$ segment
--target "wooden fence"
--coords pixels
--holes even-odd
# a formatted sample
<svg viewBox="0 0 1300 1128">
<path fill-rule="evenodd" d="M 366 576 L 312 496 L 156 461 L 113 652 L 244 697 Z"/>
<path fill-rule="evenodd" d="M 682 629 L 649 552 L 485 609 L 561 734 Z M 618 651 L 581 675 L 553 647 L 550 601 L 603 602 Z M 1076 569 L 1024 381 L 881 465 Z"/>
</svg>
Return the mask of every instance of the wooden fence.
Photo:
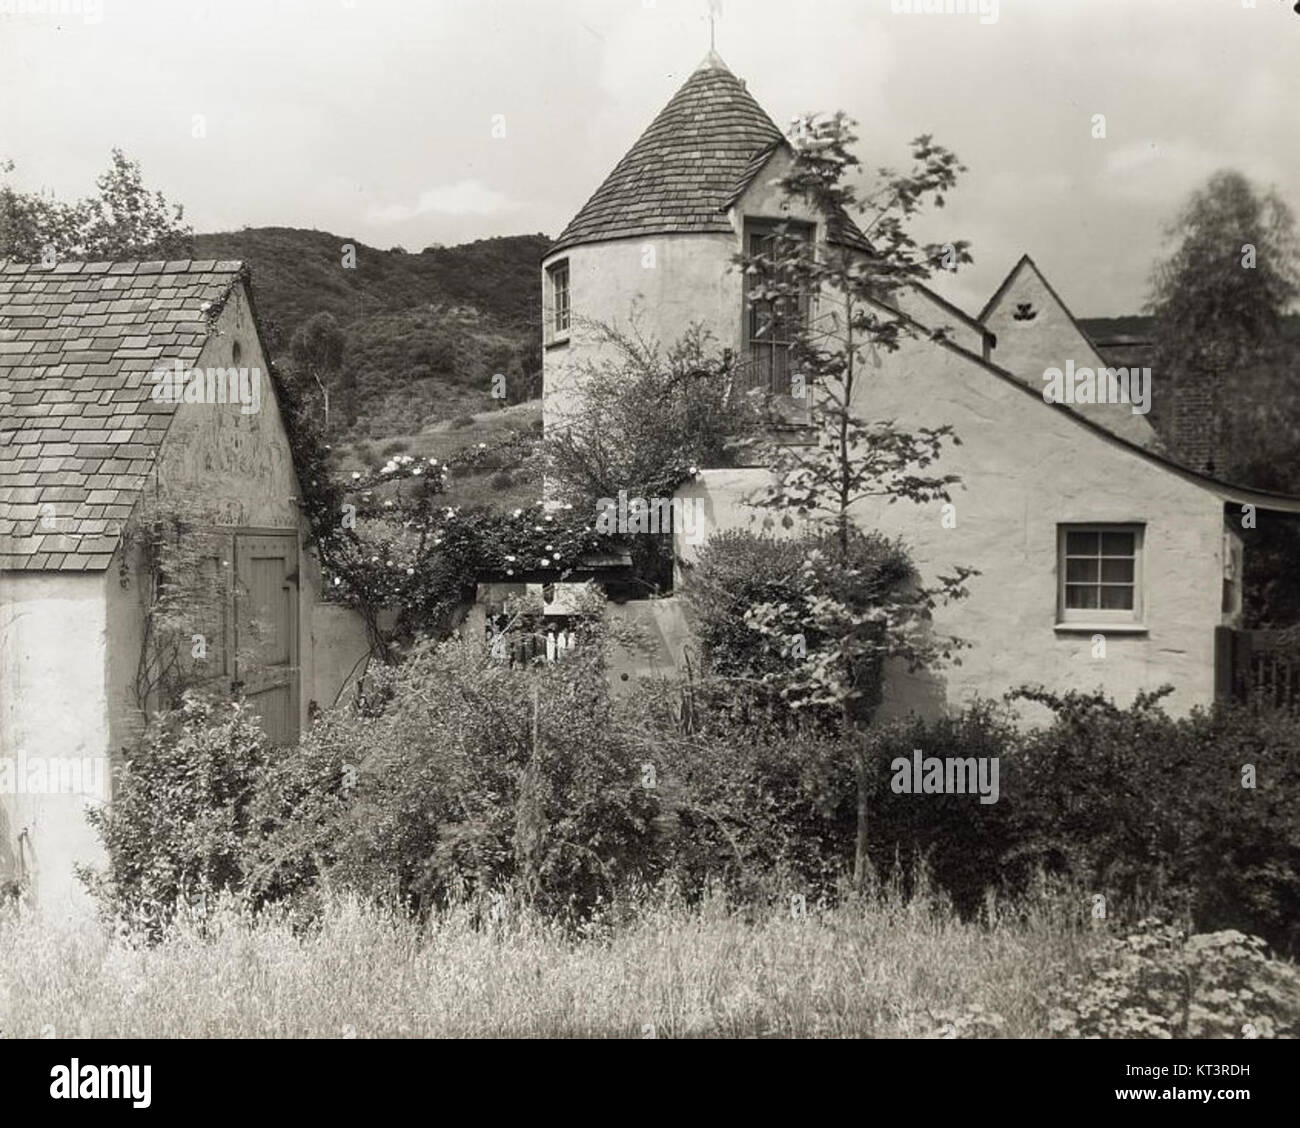
<svg viewBox="0 0 1300 1128">
<path fill-rule="evenodd" d="M 493 659 L 513 667 L 562 661 L 576 649 L 576 636 L 571 628 L 560 626 L 546 630 L 510 629 L 498 633 L 490 624 L 487 633 L 487 639 Z"/>
<path fill-rule="evenodd" d="M 1300 628 L 1265 630 L 1238 630 L 1222 627 L 1216 630 L 1216 697 L 1222 700 L 1231 699 L 1267 708 L 1300 709 Z"/>
</svg>

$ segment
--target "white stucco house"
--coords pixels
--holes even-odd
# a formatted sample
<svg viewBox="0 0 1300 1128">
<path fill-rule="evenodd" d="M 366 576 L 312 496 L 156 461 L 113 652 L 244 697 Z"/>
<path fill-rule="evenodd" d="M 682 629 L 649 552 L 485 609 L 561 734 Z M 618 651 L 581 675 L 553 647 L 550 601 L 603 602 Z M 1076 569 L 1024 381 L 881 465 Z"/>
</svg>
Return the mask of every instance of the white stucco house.
<svg viewBox="0 0 1300 1128">
<path fill-rule="evenodd" d="M 85 806 L 111 801 L 113 770 L 148 706 L 138 680 L 151 584 L 137 543 L 123 538 L 133 514 L 152 499 L 184 503 L 205 530 L 207 581 L 217 595 L 192 629 L 211 684 L 244 690 L 274 740 L 294 743 L 312 702 L 329 705 L 367 645 L 360 622 L 341 607 L 320 603 L 320 581 L 304 542 L 297 479 L 251 300 L 248 270 L 238 261 L 38 264 L 0 263 L 0 881 L 23 882 L 41 905 L 61 909 L 82 899 L 73 864 L 99 860 L 98 844 L 85 820 Z M 196 372 L 205 374 L 198 388 L 185 380 Z M 215 371 L 239 374 L 225 383 Z"/>
<path fill-rule="evenodd" d="M 935 628 L 970 642 L 960 664 L 913 677 L 891 669 L 884 713 L 952 709 L 978 695 L 997 696 L 1020 683 L 1041 683 L 1057 691 L 1101 688 L 1120 702 L 1169 682 L 1176 690 L 1167 705 L 1177 713 L 1211 703 L 1224 689 L 1222 631 L 1240 623 L 1243 514 L 1300 513 L 1300 499 L 1241 489 L 1185 468 L 1165 453 L 1147 418 L 1128 403 L 1050 403 L 1044 397 L 1044 372 L 1051 367 L 1102 368 L 1105 360 L 1035 264 L 1026 255 L 976 317 L 918 285 L 899 304 L 921 331 L 882 361 L 862 387 L 855 411 L 863 419 L 893 419 L 906 429 L 951 425 L 962 445 L 946 449 L 938 471 L 961 476 L 953 508 L 861 504 L 854 513 L 862 527 L 902 537 L 928 582 L 957 563 L 978 569 L 968 599 L 937 611 Z M 849 217 L 820 215 L 783 195 L 776 182 L 792 159 L 792 148 L 740 80 L 711 52 L 567 226 L 543 260 L 545 426 L 558 428 L 580 400 L 583 367 L 604 355 L 596 324 L 626 325 L 634 310 L 642 333 L 670 345 L 695 321 L 709 329 L 719 348 L 732 349 L 755 381 L 780 394 L 788 380 L 787 345 L 756 330 L 768 323 L 750 301 L 733 257 L 784 222 L 801 224 L 815 247 L 838 246 L 869 255 L 867 241 Z M 768 470 L 756 467 L 705 471 L 679 492 L 700 502 L 709 531 L 754 524 L 760 517 L 745 501 L 765 482 Z M 685 578 L 699 549 L 678 536 L 675 547 Z"/>
</svg>

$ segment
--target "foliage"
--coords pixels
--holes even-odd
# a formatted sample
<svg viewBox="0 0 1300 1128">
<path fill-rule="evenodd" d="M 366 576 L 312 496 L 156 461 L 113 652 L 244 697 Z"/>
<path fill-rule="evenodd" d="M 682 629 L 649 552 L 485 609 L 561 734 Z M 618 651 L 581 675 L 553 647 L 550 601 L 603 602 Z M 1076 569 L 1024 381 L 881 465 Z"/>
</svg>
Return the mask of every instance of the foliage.
<svg viewBox="0 0 1300 1128">
<path fill-rule="evenodd" d="M 321 394 L 325 426 L 328 430 L 330 418 L 330 387 L 338 378 L 344 362 L 345 337 L 333 315 L 322 311 L 305 322 L 294 332 L 290 342 L 290 356 L 296 371 L 312 379 Z M 355 375 L 342 380 L 340 390 L 346 393 L 355 393 Z"/>
<path fill-rule="evenodd" d="M 277 373 L 280 406 L 303 493 L 301 505 L 322 567 L 327 596 L 358 610 L 366 621 L 374 655 L 386 662 L 393 658 L 393 647 L 424 634 L 445 635 L 460 607 L 471 599 L 475 580 L 489 572 L 510 577 L 543 570 L 563 575 L 602 542 L 589 521 L 569 507 L 546 511 L 542 503 L 505 512 L 482 508 L 460 508 L 442 504 L 450 474 L 476 468 L 504 450 L 533 445 L 530 436 L 510 436 L 494 449 L 482 444 L 462 451 L 451 461 L 398 453 L 376 468 L 353 472 L 346 484 L 335 477 L 331 446 L 323 441 L 320 416 L 314 411 L 307 383 L 301 376 Z M 389 608 L 397 611 L 397 621 L 389 632 L 381 629 L 380 617 Z"/>
<path fill-rule="evenodd" d="M 603 324 L 590 327 L 596 341 L 609 349 L 609 359 L 586 364 L 576 377 L 581 399 L 545 436 L 544 455 L 547 477 L 556 497 L 595 517 L 603 500 L 618 500 L 621 492 L 631 499 L 668 499 L 701 468 L 735 466 L 759 421 L 749 401 L 735 391 L 731 357 L 714 355 L 712 338 L 700 325 L 693 325 L 665 352 L 659 343 L 642 336 L 635 321 L 625 330 Z M 671 584 L 672 542 L 665 530 L 664 535 L 635 536 L 627 540 L 637 574 L 648 589 L 666 590 Z"/>
<path fill-rule="evenodd" d="M 330 887 L 389 895 L 418 912 L 446 903 L 459 889 L 492 890 L 514 884 L 544 912 L 583 914 L 618 891 L 657 876 L 653 823 L 657 800 L 640 783 L 639 761 L 613 721 L 595 633 L 582 629 L 577 653 L 561 665 L 518 671 L 492 660 L 485 647 L 456 642 L 418 647 L 392 674 L 382 703 L 359 714 L 336 709 L 305 737 L 299 755 L 281 765 L 266 791 L 261 810 L 278 828 L 261 850 L 253 881 L 254 892 L 288 891 L 318 877 Z"/>
<path fill-rule="evenodd" d="M 918 1037 L 933 1032 L 933 1014 L 968 1012 L 1004 1015 L 1006 1037 L 1043 1037 L 1049 1033 L 1043 998 L 1051 985 L 1079 967 L 1094 939 L 1041 914 L 988 927 L 958 919 L 940 905 L 884 893 L 869 901 L 824 908 L 809 899 L 806 915 L 795 917 L 788 897 L 769 908 L 731 907 L 710 898 L 689 906 L 667 891 L 629 897 L 579 930 L 531 911 L 508 890 L 464 897 L 420 922 L 361 897 L 328 898 L 310 929 L 281 912 L 248 913 L 239 906 L 212 902 L 202 922 L 182 921 L 158 944 L 143 948 L 80 919 L 0 912 L 0 947 L 24 956 L 10 961 L 0 999 L 0 1026 L 10 1038 L 37 1038 L 51 1022 L 60 1038 L 197 1038 L 622 1037 L 807 1038 Z"/>
<path fill-rule="evenodd" d="M 151 193 L 144 187 L 141 167 L 115 148 L 112 152 L 110 168 L 96 180 L 97 194 L 68 205 L 38 193 L 20 193 L 8 185 L 0 187 L 0 257 L 22 262 L 105 261 L 193 258 L 193 229 L 183 223 L 183 207 L 170 205 L 160 191 Z M 0 163 L 0 172 L 13 172 L 13 162 Z"/>
<path fill-rule="evenodd" d="M 854 526 L 847 532 L 848 560 L 839 559 L 842 540 L 836 531 L 812 531 L 796 539 L 781 540 L 744 530 L 730 530 L 710 538 L 692 570 L 685 595 L 694 610 L 709 672 L 717 676 L 754 679 L 774 688 L 793 708 L 839 708 L 846 702 L 866 701 L 873 708 L 881 692 L 880 672 L 883 659 L 905 653 L 919 662 L 927 644 L 922 625 L 930 605 L 918 598 L 911 564 L 904 546 L 877 533 L 863 533 Z M 855 630 L 870 635 L 856 639 Z"/>
<path fill-rule="evenodd" d="M 1238 172 L 1223 169 L 1195 191 L 1165 233 L 1172 246 L 1153 271 L 1148 307 L 1155 316 L 1153 370 L 1172 398 L 1190 380 L 1204 380 L 1217 388 L 1215 445 L 1223 449 L 1229 464 L 1215 466 L 1217 471 L 1254 484 L 1254 471 L 1279 460 L 1293 462 L 1300 442 L 1300 387 L 1294 376 L 1294 346 L 1283 337 L 1284 313 L 1300 291 L 1300 247 L 1292 211 L 1275 191 L 1261 192 Z"/>
<path fill-rule="evenodd" d="M 123 549 L 119 556 L 120 582 L 126 588 L 134 576 L 141 586 L 142 636 L 134 684 L 135 702 L 142 712 L 178 709 L 185 690 L 199 688 L 213 679 L 206 664 L 206 645 L 224 636 L 225 598 L 229 565 L 221 539 L 206 523 L 199 503 L 150 493 L 137 505 L 123 532 Z M 196 639 L 204 649 L 196 650 Z"/>
<path fill-rule="evenodd" d="M 802 585 L 802 568 L 810 547 L 806 539 L 780 538 L 733 527 L 715 532 L 703 546 L 690 571 L 682 595 L 693 612 L 693 626 L 701 647 L 701 657 L 711 672 L 722 677 L 762 677 L 787 671 L 792 660 L 789 640 L 783 646 L 752 627 L 747 619 L 752 606 L 783 599 L 793 605 L 807 601 L 811 593 Z"/>
<path fill-rule="evenodd" d="M 877 871 L 923 859 L 926 873 L 964 915 L 975 914 L 990 888 L 1010 888 L 1023 895 L 1033 884 L 1017 872 L 1015 885 L 1003 866 L 1016 841 L 1010 817 L 1013 808 L 1004 795 L 1012 774 L 1019 770 L 1017 751 L 1020 735 L 1014 718 L 1006 708 L 987 701 L 976 701 L 958 714 L 927 721 L 915 716 L 875 725 L 865 735 L 872 813 L 867 851 Z M 917 750 L 923 757 L 999 759 L 999 796 L 997 803 L 985 804 L 971 794 L 902 794 L 893 792 L 894 760 L 901 758 L 911 763 Z M 907 889 L 916 874 L 902 873 L 900 880 Z"/>
<path fill-rule="evenodd" d="M 1282 315 L 1300 291 L 1300 245 L 1297 241 L 1294 216 L 1277 192 L 1260 192 L 1240 173 L 1224 170 L 1213 175 L 1205 185 L 1194 192 L 1165 234 L 1178 245 L 1154 269 L 1150 304 L 1155 317 L 1157 356 L 1161 369 L 1176 377 L 1183 370 L 1227 373 L 1256 358 L 1278 338 Z M 1255 247 L 1254 266 L 1243 265 L 1246 244 Z"/>
<path fill-rule="evenodd" d="M 1128 937 L 1111 939 L 1094 957 L 1091 975 L 1075 974 L 1066 986 L 1052 988 L 1052 1030 L 1061 1036 L 1093 1038 L 1292 1038 L 1300 1034 L 1300 975 L 1294 966 L 1267 957 L 1265 941 L 1234 930 L 1189 936 L 1180 929 L 1147 918 Z"/>
<path fill-rule="evenodd" d="M 795 670 L 792 689 L 800 696 L 841 710 L 846 735 L 860 728 L 875 704 L 868 695 L 879 683 L 880 663 L 890 656 L 904 657 L 913 668 L 952 656 L 961 640 L 933 637 L 928 614 L 937 603 L 963 597 L 971 569 L 959 566 L 928 588 L 914 582 L 910 593 L 865 591 L 854 510 L 869 501 L 946 502 L 957 477 L 930 473 L 946 441 L 959 441 L 948 426 L 905 431 L 892 420 L 867 421 L 857 413 L 869 395 L 869 373 L 881 350 L 892 353 L 922 329 L 896 307 L 900 294 L 929 276 L 938 261 L 970 262 L 964 242 L 921 249 L 909 233 L 909 224 L 927 201 L 940 208 L 962 169 L 954 154 L 923 136 L 913 142 L 914 167 L 903 176 L 881 168 L 878 194 L 861 201 L 849 176 L 859 162 L 850 149 L 856 139 L 850 119 L 838 112 L 830 118 L 808 117 L 796 120 L 793 162 L 778 183 L 789 200 L 801 200 L 843 236 L 852 210 L 875 213 L 865 232 L 872 240 L 869 252 L 836 239 L 813 255 L 785 222 L 769 248 L 736 257 L 747 278 L 748 300 L 793 321 L 792 392 L 806 401 L 811 444 L 777 444 L 767 452 L 773 477 L 755 504 L 778 512 L 785 528 L 802 519 L 830 535 L 823 551 L 811 554 L 803 567 L 811 593 L 811 617 L 787 601 L 758 605 L 750 613 L 749 624 L 778 641 L 798 633 L 802 622 L 823 641 Z M 868 864 L 869 770 L 859 752 L 855 880 L 866 881 Z"/>
<path fill-rule="evenodd" d="M 1073 874 L 1093 892 L 1105 896 L 1109 911 L 1147 905 L 1206 929 L 1237 927 L 1262 936 L 1283 951 L 1300 952 L 1300 765 L 1300 716 L 1228 705 L 1174 721 L 1159 708 L 1160 694 L 1141 695 L 1124 710 L 1097 694 L 1026 692 L 1020 694 L 1054 710 L 1055 723 L 1026 737 L 1011 764 L 1004 767 L 1004 800 L 1016 844 L 1003 861 L 1007 881 L 1022 883 L 1028 869 L 1038 865 Z"/>
<path fill-rule="evenodd" d="M 344 335 L 346 362 L 337 379 L 355 386 L 355 394 L 345 393 L 345 411 L 332 413 L 330 439 L 369 436 L 382 439 L 467 412 L 484 411 L 503 403 L 493 398 L 492 376 L 505 374 L 505 404 L 541 396 L 541 289 L 536 266 L 551 240 L 537 234 L 484 240 L 423 254 L 398 254 L 368 246 L 344 235 L 284 228 L 246 228 L 240 231 L 196 236 L 196 256 L 215 259 L 241 259 L 249 263 L 256 284 L 259 317 L 267 336 L 282 336 L 286 346 L 299 327 L 318 313 L 332 314 Z M 356 248 L 356 269 L 343 269 L 340 249 L 347 243 Z"/>
<path fill-rule="evenodd" d="M 257 828 L 249 816 L 259 774 L 273 754 L 255 715 L 240 701 L 217 703 L 187 691 L 179 708 L 155 715 L 139 742 L 127 752 L 122 772 L 116 774 L 113 805 L 88 809 L 87 817 L 102 839 L 108 859 L 107 872 L 79 871 L 107 916 L 158 925 L 187 901 L 242 887 L 247 844 Z"/>
<path fill-rule="evenodd" d="M 774 890 L 798 889 L 811 902 L 834 894 L 848 859 L 853 829 L 851 756 L 846 755 L 843 738 L 814 719 L 762 710 L 762 698 L 706 683 L 695 690 L 694 708 L 685 718 L 664 711 L 668 696 L 653 686 L 635 706 L 627 706 L 622 724 L 636 736 L 644 763 L 652 768 L 662 811 L 665 860 L 680 889 L 693 899 L 714 885 L 738 903 L 755 903 Z"/>
<path fill-rule="evenodd" d="M 1276 511 L 1257 511 L 1254 529 L 1241 528 L 1240 533 L 1244 542 L 1243 609 L 1243 626 L 1247 629 L 1287 628 L 1300 624 L 1300 585 L 1295 581 L 1300 572 L 1300 517 Z M 1279 470 L 1286 474 L 1283 464 L 1276 463 L 1269 469 L 1273 473 L 1252 475 L 1247 479 L 1258 488 L 1270 488 L 1269 480 Z M 1297 460 L 1295 475 L 1280 492 L 1290 492 L 1290 482 L 1300 482 L 1300 444 L 1294 449 Z"/>
</svg>

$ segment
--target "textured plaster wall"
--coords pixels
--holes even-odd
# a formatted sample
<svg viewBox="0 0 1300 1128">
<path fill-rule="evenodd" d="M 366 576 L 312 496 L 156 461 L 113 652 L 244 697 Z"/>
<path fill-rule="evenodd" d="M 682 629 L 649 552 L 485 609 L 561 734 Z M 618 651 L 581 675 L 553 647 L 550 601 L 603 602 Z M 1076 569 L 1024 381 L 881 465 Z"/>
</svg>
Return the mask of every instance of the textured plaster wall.
<svg viewBox="0 0 1300 1128">
<path fill-rule="evenodd" d="M 366 649 L 364 629 L 357 615 L 345 609 L 315 614 L 322 587 L 319 568 L 312 554 L 302 549 L 301 521 L 297 501 L 301 493 L 266 361 L 259 344 L 249 303 L 241 286 L 225 306 L 196 366 L 201 367 L 232 367 L 234 345 L 240 346 L 239 366 L 261 371 L 259 411 L 245 415 L 241 404 L 183 404 L 177 409 L 153 479 L 164 495 L 183 495 L 199 508 L 211 526 L 293 532 L 299 537 L 299 603 L 300 727 L 306 729 L 311 700 L 324 707 L 333 702 L 345 676 Z"/>
<path fill-rule="evenodd" d="M 88 758 L 101 761 L 107 792 L 110 767 L 109 706 L 105 678 L 110 633 L 107 613 L 106 574 L 8 573 L 0 576 L 0 755 L 20 767 L 23 757 Z M 94 863 L 101 859 L 97 839 L 85 820 L 85 809 L 101 801 L 94 795 L 93 776 L 83 782 L 83 794 L 0 794 L 0 876 L 17 877 L 20 833 L 27 831 L 22 850 L 34 894 L 42 908 L 55 914 L 88 910 L 90 901 L 72 874 L 75 863 Z"/>
<path fill-rule="evenodd" d="M 614 357 L 616 352 L 598 338 L 597 326 L 637 327 L 643 336 L 668 348 L 695 322 L 707 328 L 717 349 L 729 348 L 744 356 L 744 278 L 732 260 L 741 252 L 745 220 L 792 221 L 812 224 L 819 244 L 826 238 L 825 222 L 805 201 L 787 199 L 778 182 L 788 169 L 791 157 L 778 151 L 726 215 L 733 233 L 659 235 L 572 247 L 548 258 L 543 265 L 545 427 L 559 426 L 580 401 L 579 389 L 584 366 Z M 930 294 L 917 290 L 899 296 L 901 309 L 930 328 L 947 328 L 951 340 L 982 356 L 985 334 L 945 308 Z M 569 264 L 571 328 L 566 341 L 556 342 L 552 335 L 548 269 L 566 258 Z M 835 298 L 826 294 L 819 300 L 819 315 L 830 314 Z"/>
<path fill-rule="evenodd" d="M 245 294 L 240 286 L 225 307 L 195 367 L 227 367 L 233 365 L 233 349 L 237 343 L 241 354 L 239 366 L 260 370 L 260 410 L 245 415 L 240 404 L 182 404 L 176 409 L 154 477 L 164 494 L 186 494 L 212 525 L 231 527 L 260 527 L 289 530 L 298 529 L 298 485 L 267 365 L 259 345 Z"/>
<path fill-rule="evenodd" d="M 961 664 L 915 680 L 893 670 L 887 712 L 928 711 L 958 705 L 977 694 L 994 695 L 1023 682 L 1043 683 L 1056 690 L 1101 688 L 1121 701 L 1170 681 L 1177 688 L 1168 705 L 1179 713 L 1214 699 L 1214 628 L 1220 621 L 1223 538 L 1222 502 L 1217 496 L 1087 429 L 957 352 L 916 341 L 885 360 L 858 408 L 867 418 L 895 418 L 904 426 L 952 424 L 964 445 L 947 449 L 937 469 L 963 477 L 954 494 L 956 528 L 944 528 L 942 506 L 864 504 L 854 511 L 860 526 L 903 537 L 926 580 L 961 563 L 982 571 L 969 585 L 971 597 L 936 612 L 936 628 L 971 642 Z M 1057 524 L 1075 522 L 1145 522 L 1145 632 L 1124 634 L 1108 628 L 1057 631 Z M 762 470 L 706 472 L 680 492 L 705 499 L 705 519 L 711 528 L 748 524 L 753 512 L 742 499 L 765 480 Z M 1093 658 L 1093 634 L 1105 633 L 1105 658 Z M 680 541 L 676 550 L 689 561 L 699 551 Z"/>
<path fill-rule="evenodd" d="M 577 403 L 583 367 L 617 354 L 597 339 L 599 324 L 626 330 L 634 323 L 645 338 L 658 340 L 665 349 L 678 340 L 692 322 L 701 322 L 715 335 L 717 348 L 738 348 L 741 328 L 741 275 L 727 265 L 740 246 L 737 238 L 716 233 L 711 235 L 667 235 L 574 247 L 547 261 L 547 265 L 566 257 L 569 263 L 572 327 L 567 344 L 547 344 L 544 350 L 544 423 L 547 429 L 562 425 Z"/>
<path fill-rule="evenodd" d="M 990 357 L 994 363 L 1016 375 L 1041 396 L 1044 387 L 1043 372 L 1050 367 L 1065 370 L 1067 361 L 1073 360 L 1075 368 L 1087 367 L 1095 371 L 1106 363 L 1071 319 L 1067 310 L 1056 299 L 1041 275 L 1030 262 L 1019 265 L 1010 286 L 985 318 L 985 325 L 996 334 L 997 343 Z M 1154 448 L 1158 442 L 1149 415 L 1135 415 L 1128 404 L 1085 405 L 1076 405 L 1082 413 L 1105 427 L 1142 446 Z M 1037 315 L 1031 320 L 1016 320 L 1014 314 L 1019 303 L 1029 302 Z"/>
</svg>

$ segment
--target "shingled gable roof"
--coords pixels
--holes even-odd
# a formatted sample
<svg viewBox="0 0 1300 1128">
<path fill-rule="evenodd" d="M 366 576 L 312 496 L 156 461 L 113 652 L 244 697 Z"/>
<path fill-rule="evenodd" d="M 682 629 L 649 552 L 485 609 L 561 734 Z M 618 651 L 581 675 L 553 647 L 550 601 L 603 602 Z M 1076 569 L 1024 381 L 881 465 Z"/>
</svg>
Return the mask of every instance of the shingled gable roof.
<svg viewBox="0 0 1300 1128">
<path fill-rule="evenodd" d="M 192 367 L 209 335 L 211 319 L 248 272 L 241 262 L 192 261 L 60 264 L 52 268 L 0 261 L 0 570 L 89 571 L 107 569 L 125 523 L 153 464 L 177 405 L 152 400 L 151 370 L 175 364 Z M 53 505 L 52 522 L 41 520 L 44 505 Z"/>
<path fill-rule="evenodd" d="M 657 234 L 684 233 L 732 233 L 726 212 L 748 187 L 778 149 L 788 145 L 778 127 L 716 53 L 711 51 L 549 249 L 548 255 L 576 245 Z M 848 216 L 840 215 L 831 222 L 831 240 L 867 248 L 864 238 Z"/>
</svg>

